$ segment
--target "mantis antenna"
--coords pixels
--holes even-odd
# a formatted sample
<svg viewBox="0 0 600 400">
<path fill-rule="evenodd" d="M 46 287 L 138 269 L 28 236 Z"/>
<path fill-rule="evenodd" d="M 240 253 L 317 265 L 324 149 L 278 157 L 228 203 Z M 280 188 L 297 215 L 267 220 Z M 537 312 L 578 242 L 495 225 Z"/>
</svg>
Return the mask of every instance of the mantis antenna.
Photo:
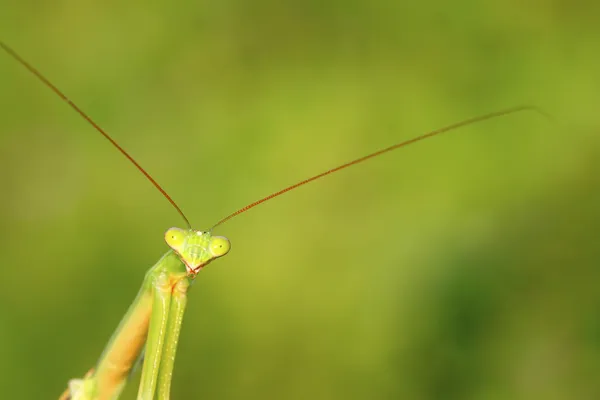
<svg viewBox="0 0 600 400">
<path fill-rule="evenodd" d="M 139 170 L 170 203 L 184 220 L 188 228 L 191 229 L 191 224 L 179 206 L 154 178 L 123 148 L 104 130 L 81 109 L 74 103 L 60 90 L 54 85 L 43 75 L 36 69 L 27 62 L 8 46 L 0 41 L 0 47 L 5 51 L 19 63 L 23 66 L 39 79 L 42 83 L 48 87 L 81 116 L 84 119 L 88 122 L 103 136 L 120 152 Z"/>
<path fill-rule="evenodd" d="M 283 194 L 326 176 L 400 148 L 404 147 L 419 141 L 450 131 L 469 125 L 519 112 L 528 111 L 536 112 L 547 118 L 551 119 L 545 112 L 534 106 L 522 105 L 482 115 L 461 121 L 376 151 L 303 180 L 251 203 L 241 208 L 218 221 L 210 230 L 228 221 L 234 217 Z M 148 172 L 122 147 L 105 131 L 44 76 L 8 46 L 0 41 L 0 47 L 19 63 L 27 69 L 55 93 L 103 136 L 139 170 L 170 203 L 184 220 L 187 226 L 191 230 L 191 224 L 179 206 Z"/>
<path fill-rule="evenodd" d="M 303 180 L 251 203 L 241 208 L 218 221 L 210 230 L 228 221 L 234 217 L 247 211 L 263 203 L 311 182 L 349 167 L 371 159 L 392 151 L 434 136 L 466 126 L 487 120 L 519 112 L 530 111 L 540 114 L 546 118 L 551 120 L 550 116 L 545 112 L 534 106 L 526 105 L 522 105 L 482 115 L 461 121 L 421 135 L 379 150 L 348 162 Z"/>
</svg>

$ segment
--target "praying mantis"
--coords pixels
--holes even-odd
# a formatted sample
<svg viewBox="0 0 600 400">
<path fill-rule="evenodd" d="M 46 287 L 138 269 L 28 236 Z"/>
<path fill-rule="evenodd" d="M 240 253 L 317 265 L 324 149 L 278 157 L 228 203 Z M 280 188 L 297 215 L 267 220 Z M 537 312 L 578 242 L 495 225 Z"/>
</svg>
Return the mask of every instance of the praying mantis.
<svg viewBox="0 0 600 400">
<path fill-rule="evenodd" d="M 390 146 L 353 160 L 303 180 L 259 199 L 224 217 L 207 230 L 195 230 L 178 205 L 156 180 L 124 149 L 105 131 L 44 76 L 7 45 L 0 41 L 0 47 L 10 56 L 40 80 L 83 118 L 137 168 L 171 205 L 185 222 L 185 228 L 168 228 L 164 237 L 168 250 L 159 261 L 146 272 L 141 288 L 109 341 L 96 365 L 82 378 L 69 380 L 68 389 L 61 395 L 60 400 L 102 400 L 117 399 L 138 362 L 142 362 L 142 374 L 137 399 L 169 399 L 171 383 L 180 331 L 187 300 L 187 292 L 200 271 L 211 262 L 226 255 L 232 246 L 227 238 L 213 235 L 213 230 L 233 218 L 267 201 L 331 174 L 406 146 L 464 126 L 519 112 L 532 111 L 546 115 L 534 106 L 518 106 L 467 119 Z"/>
</svg>

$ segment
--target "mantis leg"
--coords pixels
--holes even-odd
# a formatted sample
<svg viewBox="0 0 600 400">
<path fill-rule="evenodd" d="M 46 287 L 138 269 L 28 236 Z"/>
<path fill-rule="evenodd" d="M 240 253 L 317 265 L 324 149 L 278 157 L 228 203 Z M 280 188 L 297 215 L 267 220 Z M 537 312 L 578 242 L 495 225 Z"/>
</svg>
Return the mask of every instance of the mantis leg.
<svg viewBox="0 0 600 400">
<path fill-rule="evenodd" d="M 93 369 L 87 373 L 83 379 L 71 379 L 69 382 L 68 387 L 62 394 L 58 400 L 94 400 L 96 397 L 96 380 L 90 379 L 93 373 Z"/>
<path fill-rule="evenodd" d="M 69 387 L 61 396 L 59 400 L 116 400 L 125 384 L 144 347 L 146 356 L 143 367 L 142 378 L 138 399 L 153 400 L 159 384 L 160 398 L 168 398 L 168 394 L 176 347 L 186 300 L 186 293 L 192 279 L 188 277 L 186 267 L 174 252 L 168 251 L 146 274 L 141 289 L 108 343 L 95 367 L 87 373 L 83 379 L 70 380 Z"/>
<path fill-rule="evenodd" d="M 169 310 L 172 295 L 172 291 L 167 272 L 161 271 L 154 278 L 152 285 L 152 309 L 145 351 L 141 380 L 138 395 L 138 400 L 149 400 L 153 399 L 156 386 L 161 356 L 166 334 Z"/>
<path fill-rule="evenodd" d="M 171 382 L 175 358 L 183 317 L 187 301 L 187 293 L 190 283 L 188 279 L 182 279 L 175 285 L 172 296 L 169 314 L 169 318 L 165 343 L 159 369 L 157 392 L 158 400 L 168 400 L 170 396 L 170 392 Z"/>
<path fill-rule="evenodd" d="M 138 400 L 153 400 L 160 379 L 161 384 L 159 390 L 159 399 L 168 399 L 175 353 L 183 315 L 187 298 L 186 293 L 189 283 L 189 278 L 171 275 L 162 270 L 155 278 L 152 286 L 153 298 L 152 307 L 141 380 L 138 395 Z"/>
</svg>

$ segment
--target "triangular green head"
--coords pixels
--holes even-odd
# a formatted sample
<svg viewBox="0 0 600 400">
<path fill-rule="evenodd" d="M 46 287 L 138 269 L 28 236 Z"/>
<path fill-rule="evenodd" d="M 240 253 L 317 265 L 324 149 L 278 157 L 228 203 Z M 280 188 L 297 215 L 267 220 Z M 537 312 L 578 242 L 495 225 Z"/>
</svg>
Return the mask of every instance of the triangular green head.
<svg viewBox="0 0 600 400">
<path fill-rule="evenodd" d="M 213 260 L 227 254 L 231 247 L 230 242 L 227 238 L 220 236 L 212 236 L 210 232 L 191 229 L 183 229 L 174 227 L 167 230 L 165 234 L 165 241 L 169 246 L 179 257 L 185 265 L 189 275 L 195 275 L 205 266 Z"/>
</svg>

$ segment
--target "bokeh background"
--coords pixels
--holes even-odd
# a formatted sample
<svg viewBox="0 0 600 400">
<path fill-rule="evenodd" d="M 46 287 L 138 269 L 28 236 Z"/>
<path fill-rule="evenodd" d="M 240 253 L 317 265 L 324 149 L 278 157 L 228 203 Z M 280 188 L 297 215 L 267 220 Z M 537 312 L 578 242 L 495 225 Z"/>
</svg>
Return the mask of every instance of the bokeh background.
<svg viewBox="0 0 600 400">
<path fill-rule="evenodd" d="M 67 0 L 3 2 L 0 15 L 0 37 L 48 76 L 140 161 L 179 203 L 197 228 L 207 227 L 239 207 L 312 174 L 418 134 L 475 115 L 523 103 L 534 103 L 551 112 L 562 125 L 557 128 L 535 114 L 523 113 L 465 128 L 402 150 L 312 184 L 244 214 L 217 229 L 234 243 L 231 253 L 202 272 L 191 292 L 174 374 L 173 399 L 596 399 L 600 397 L 600 142 L 597 113 L 600 102 L 600 5 L 586 1 L 484 2 L 313 1 L 97 2 Z M 68 107 L 5 54 L 0 54 L 0 254 L 0 386 L 2 399 L 56 399 L 69 378 L 80 376 L 91 367 L 141 284 L 144 273 L 167 249 L 161 238 L 165 229 L 182 221 L 146 180 Z M 135 398 L 139 371 L 123 397 Z"/>
</svg>

